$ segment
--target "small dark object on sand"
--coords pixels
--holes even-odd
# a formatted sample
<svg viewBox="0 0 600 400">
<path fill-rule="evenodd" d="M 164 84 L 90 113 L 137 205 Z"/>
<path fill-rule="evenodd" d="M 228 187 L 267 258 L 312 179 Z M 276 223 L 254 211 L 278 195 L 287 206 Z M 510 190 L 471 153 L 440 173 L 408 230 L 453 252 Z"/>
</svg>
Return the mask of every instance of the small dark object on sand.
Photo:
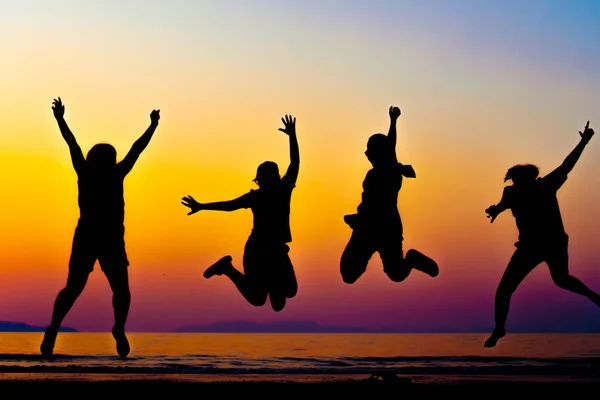
<svg viewBox="0 0 600 400">
<path fill-rule="evenodd" d="M 389 384 L 408 384 L 412 383 L 410 378 L 401 377 L 391 372 L 381 372 L 372 374 L 369 378 L 359 380 L 349 379 L 354 382 L 367 383 L 373 383 L 377 382 Z"/>
</svg>

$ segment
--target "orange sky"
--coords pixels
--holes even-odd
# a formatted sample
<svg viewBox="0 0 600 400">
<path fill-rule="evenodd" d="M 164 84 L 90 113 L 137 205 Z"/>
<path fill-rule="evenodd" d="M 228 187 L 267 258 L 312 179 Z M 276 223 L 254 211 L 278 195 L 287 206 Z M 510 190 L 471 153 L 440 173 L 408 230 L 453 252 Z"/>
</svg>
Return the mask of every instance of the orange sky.
<svg viewBox="0 0 600 400">
<path fill-rule="evenodd" d="M 592 128 L 600 122 L 599 54 L 590 54 L 585 67 L 569 59 L 584 33 L 572 32 L 549 54 L 523 25 L 509 26 L 511 10 L 503 10 L 485 35 L 478 38 L 455 27 L 477 16 L 430 14 L 414 4 L 403 11 L 380 1 L 365 13 L 354 3 L 342 16 L 327 7 L 317 14 L 316 2 L 267 8 L 265 2 L 237 3 L 233 13 L 217 2 L 199 4 L 181 1 L 167 7 L 157 3 L 138 13 L 133 4 L 106 3 L 105 9 L 60 2 L 54 6 L 11 5 L 11 22 L 0 27 L 0 34 L 9 38 L 0 67 L 3 95 L 0 99 L 0 163 L 3 173 L 0 236 L 0 319 L 44 325 L 49 321 L 53 299 L 65 281 L 71 241 L 78 215 L 76 176 L 51 111 L 51 100 L 60 95 L 66 106 L 65 117 L 84 151 L 101 140 L 115 145 L 121 157 L 148 126 L 150 110 L 161 109 L 161 120 L 156 135 L 125 182 L 127 244 L 133 297 L 128 330 L 172 330 L 181 326 L 239 319 L 262 321 L 303 319 L 335 324 L 434 329 L 467 329 L 492 326 L 494 289 L 513 250 L 516 232 L 512 215 L 503 215 L 491 226 L 483 210 L 500 199 L 505 169 L 519 162 L 536 162 L 545 174 L 558 165 L 578 141 L 577 133 L 589 118 Z M 273 159 L 284 169 L 289 161 L 287 137 L 277 130 L 285 113 L 296 115 L 302 165 L 292 203 L 292 257 L 299 281 L 299 294 L 281 314 L 249 306 L 226 279 L 204 280 L 201 275 L 205 266 L 229 253 L 237 266 L 253 220 L 249 209 L 232 213 L 202 212 L 189 218 L 179 200 L 188 193 L 200 201 L 231 200 L 255 187 L 252 181 L 258 163 Z M 418 249 L 439 261 L 441 273 L 435 280 L 415 273 L 405 282 L 395 285 L 384 275 L 377 255 L 357 285 L 344 285 L 339 274 L 339 258 L 351 232 L 341 218 L 356 209 L 368 163 L 363 153 L 370 133 L 388 131 L 387 108 L 393 104 L 402 108 L 397 151 L 400 161 L 414 165 L 418 179 L 405 181 L 398 203 L 405 227 L 405 247 Z M 600 150 L 594 138 L 560 194 L 566 229 L 571 237 L 572 271 L 600 291 L 597 252 Z M 584 300 L 555 288 L 543 266 L 526 281 L 515 298 L 524 311 L 514 321 L 529 319 L 549 297 L 550 307 L 568 307 L 589 318 L 597 311 Z M 86 330 L 107 330 L 112 324 L 109 286 L 97 266 L 88 286 L 64 324 Z M 437 22 L 426 29 L 415 22 L 426 17 Z M 498 42 L 507 28 L 513 29 L 503 42 Z"/>
</svg>

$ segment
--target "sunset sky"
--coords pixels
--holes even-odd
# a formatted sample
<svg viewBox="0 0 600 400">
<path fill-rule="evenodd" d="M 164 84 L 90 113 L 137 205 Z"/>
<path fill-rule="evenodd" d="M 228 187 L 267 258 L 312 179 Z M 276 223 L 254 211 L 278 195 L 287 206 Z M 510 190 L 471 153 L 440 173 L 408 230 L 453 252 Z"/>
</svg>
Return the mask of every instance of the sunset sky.
<svg viewBox="0 0 600 400">
<path fill-rule="evenodd" d="M 161 109 L 161 121 L 154 138 L 125 182 L 126 237 L 132 296 L 128 331 L 169 331 L 184 326 L 239 320 L 262 322 L 305 320 L 324 324 L 427 331 L 492 329 L 493 301 L 497 284 L 514 249 L 517 234 L 512 214 L 504 213 L 491 225 L 483 210 L 500 199 L 505 171 L 514 164 L 527 162 L 539 165 L 543 175 L 559 165 L 575 145 L 587 120 L 600 131 L 600 3 L 595 1 L 486 1 L 218 0 L 1 1 L 0 163 L 3 183 L 0 199 L 0 319 L 44 326 L 49 323 L 53 301 L 65 282 L 72 237 L 78 216 L 76 175 L 51 110 L 52 99 L 60 96 L 66 106 L 65 117 L 85 153 L 97 142 L 113 143 L 121 158 L 150 123 L 150 111 Z M 297 272 L 299 292 L 281 313 L 249 305 L 226 278 L 203 279 L 204 268 L 227 253 L 241 269 L 242 251 L 253 222 L 250 209 L 230 213 L 206 211 L 189 217 L 179 200 L 188 193 L 201 202 L 232 199 L 253 189 L 256 167 L 265 160 L 276 161 L 284 171 L 289 161 L 287 136 L 278 130 L 283 114 L 296 115 L 302 167 L 292 199 L 290 256 Z M 397 153 L 400 161 L 414 166 L 418 179 L 405 179 L 398 204 L 404 224 L 405 249 L 416 248 L 438 261 L 441 273 L 435 280 L 415 271 L 404 283 L 392 283 L 384 273 L 376 254 L 365 274 L 354 286 L 342 283 L 338 261 L 351 232 L 342 215 L 355 212 L 360 199 L 361 183 L 370 166 L 364 152 L 369 134 L 388 131 L 388 106 L 400 106 Z M 559 195 L 570 244 L 571 272 L 600 292 L 600 137 L 594 137 Z M 515 293 L 508 325 L 509 329 L 560 330 L 600 326 L 600 310 L 584 299 L 555 287 L 545 265 L 540 265 Z M 111 293 L 97 264 L 88 286 L 63 324 L 81 330 L 104 331 L 112 327 Z"/>
</svg>

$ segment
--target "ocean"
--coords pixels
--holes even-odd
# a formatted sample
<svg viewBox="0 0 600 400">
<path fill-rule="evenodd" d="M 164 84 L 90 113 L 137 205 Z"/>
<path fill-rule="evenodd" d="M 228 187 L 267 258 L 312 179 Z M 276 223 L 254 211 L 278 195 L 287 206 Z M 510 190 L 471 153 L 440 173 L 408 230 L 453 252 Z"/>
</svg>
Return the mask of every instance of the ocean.
<svg viewBox="0 0 600 400">
<path fill-rule="evenodd" d="M 160 376 L 166 379 L 233 379 L 250 376 L 254 379 L 304 377 L 301 379 L 323 379 L 328 376 L 351 378 L 386 371 L 405 376 L 419 376 L 431 379 L 446 379 L 459 376 L 512 377 L 523 379 L 547 378 L 596 379 L 600 370 L 600 334 L 509 334 L 492 349 L 483 348 L 486 334 L 288 334 L 228 333 L 128 333 L 132 351 L 128 359 L 119 359 L 110 333 L 60 333 L 56 345 L 54 359 L 44 360 L 39 354 L 39 347 L 42 337 L 42 333 L 0 333 L 0 379 L 45 379 L 56 377 L 75 379 L 94 379 L 99 376 L 111 376 L 115 379 L 145 376 Z"/>
</svg>

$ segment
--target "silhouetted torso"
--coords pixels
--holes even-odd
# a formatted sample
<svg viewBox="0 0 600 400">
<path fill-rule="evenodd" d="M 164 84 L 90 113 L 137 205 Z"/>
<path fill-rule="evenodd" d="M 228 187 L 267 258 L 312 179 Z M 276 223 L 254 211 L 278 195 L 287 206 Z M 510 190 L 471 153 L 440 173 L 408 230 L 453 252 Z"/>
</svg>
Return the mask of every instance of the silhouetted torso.
<svg viewBox="0 0 600 400">
<path fill-rule="evenodd" d="M 78 174 L 78 183 L 79 193 L 78 200 L 80 212 L 79 226 L 105 232 L 118 234 L 124 230 L 124 201 L 123 186 L 124 176 L 116 165 L 109 173 L 98 174 L 86 168 Z"/>
<path fill-rule="evenodd" d="M 252 190 L 242 197 L 244 208 L 250 208 L 253 213 L 253 225 L 252 236 L 265 240 L 287 243 L 292 241 L 289 221 L 291 197 L 294 186 L 283 179 L 271 187 Z"/>
<path fill-rule="evenodd" d="M 373 168 L 367 174 L 363 182 L 363 187 L 362 200 L 357 210 L 362 219 L 364 219 L 366 224 L 376 226 L 387 226 L 402 229 L 402 225 L 397 206 L 399 189 L 401 189 L 403 177 L 401 164 L 391 164 L 393 165 Z"/>
<path fill-rule="evenodd" d="M 519 187 L 511 186 L 505 188 L 506 197 L 519 231 L 519 245 L 531 245 L 561 243 L 567 238 L 562 219 L 557 197 L 557 192 L 567 179 L 567 175 L 556 171 L 542 178 L 538 178 L 530 185 Z"/>
</svg>

